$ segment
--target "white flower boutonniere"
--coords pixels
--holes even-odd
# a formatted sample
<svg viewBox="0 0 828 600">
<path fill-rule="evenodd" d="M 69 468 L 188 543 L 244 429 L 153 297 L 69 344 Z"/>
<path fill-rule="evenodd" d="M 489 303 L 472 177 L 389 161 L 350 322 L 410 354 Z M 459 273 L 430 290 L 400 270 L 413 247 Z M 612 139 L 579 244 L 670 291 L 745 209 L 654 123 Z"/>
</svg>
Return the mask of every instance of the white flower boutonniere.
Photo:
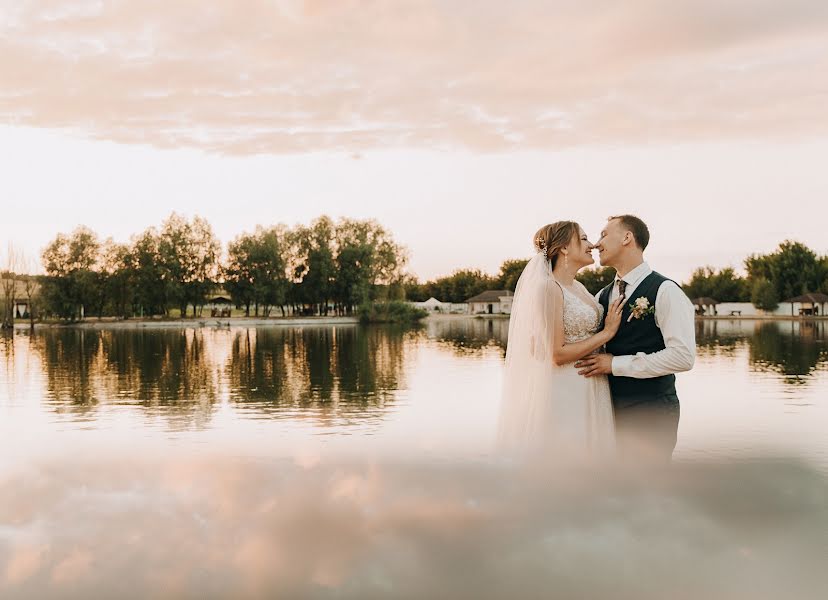
<svg viewBox="0 0 828 600">
<path fill-rule="evenodd" d="M 631 312 L 627 322 L 630 322 L 633 318 L 637 319 L 641 319 L 648 315 L 655 314 L 655 307 L 650 305 L 649 300 L 643 296 L 636 299 L 633 303 L 629 304 Z"/>
</svg>

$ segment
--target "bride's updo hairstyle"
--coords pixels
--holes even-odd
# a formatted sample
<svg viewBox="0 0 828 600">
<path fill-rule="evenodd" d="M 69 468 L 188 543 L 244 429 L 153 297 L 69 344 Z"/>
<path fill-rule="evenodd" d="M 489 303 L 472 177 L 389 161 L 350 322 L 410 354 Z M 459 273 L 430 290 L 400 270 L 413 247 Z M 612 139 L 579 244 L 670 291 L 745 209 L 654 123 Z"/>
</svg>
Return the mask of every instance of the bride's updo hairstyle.
<svg viewBox="0 0 828 600">
<path fill-rule="evenodd" d="M 579 231 L 579 225 L 572 221 L 560 221 L 541 227 L 534 236 L 534 247 L 539 252 L 544 253 L 552 268 L 554 269 L 561 249 L 570 243 L 573 238 Z"/>
</svg>

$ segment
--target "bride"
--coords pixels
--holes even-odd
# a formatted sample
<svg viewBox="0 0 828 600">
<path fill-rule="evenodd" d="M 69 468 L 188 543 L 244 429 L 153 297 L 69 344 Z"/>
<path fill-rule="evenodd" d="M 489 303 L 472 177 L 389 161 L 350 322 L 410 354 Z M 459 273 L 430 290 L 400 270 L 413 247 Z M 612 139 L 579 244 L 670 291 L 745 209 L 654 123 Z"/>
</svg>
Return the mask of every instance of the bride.
<svg viewBox="0 0 828 600">
<path fill-rule="evenodd" d="M 619 327 L 624 298 L 620 298 L 611 305 L 604 321 L 601 306 L 574 276 L 581 268 L 594 263 L 591 244 L 578 224 L 571 221 L 562 221 L 542 227 L 535 236 L 534 242 L 537 253 L 527 264 L 517 283 L 510 321 L 498 439 L 500 447 L 509 454 L 551 460 L 588 458 L 610 455 L 614 447 L 614 424 L 610 391 L 606 376 L 585 378 L 577 373 L 573 362 L 596 351 L 613 338 Z"/>
</svg>

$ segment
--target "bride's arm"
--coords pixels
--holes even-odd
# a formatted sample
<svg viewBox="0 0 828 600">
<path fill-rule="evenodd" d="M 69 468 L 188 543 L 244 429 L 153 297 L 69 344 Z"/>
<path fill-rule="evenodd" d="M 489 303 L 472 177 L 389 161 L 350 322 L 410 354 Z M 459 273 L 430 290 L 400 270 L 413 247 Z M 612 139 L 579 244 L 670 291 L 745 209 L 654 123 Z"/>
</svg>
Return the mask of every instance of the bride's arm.
<svg viewBox="0 0 828 600">
<path fill-rule="evenodd" d="M 554 364 L 559 366 L 574 362 L 588 355 L 608 342 L 614 337 L 617 328 L 607 327 L 587 339 L 572 343 L 565 343 L 563 319 L 563 294 L 561 288 L 557 285 L 551 286 L 553 319 L 552 326 L 552 359 Z M 620 312 L 620 303 L 617 299 L 609 308 L 609 313 Z M 621 320 L 619 314 L 616 320 Z"/>
</svg>

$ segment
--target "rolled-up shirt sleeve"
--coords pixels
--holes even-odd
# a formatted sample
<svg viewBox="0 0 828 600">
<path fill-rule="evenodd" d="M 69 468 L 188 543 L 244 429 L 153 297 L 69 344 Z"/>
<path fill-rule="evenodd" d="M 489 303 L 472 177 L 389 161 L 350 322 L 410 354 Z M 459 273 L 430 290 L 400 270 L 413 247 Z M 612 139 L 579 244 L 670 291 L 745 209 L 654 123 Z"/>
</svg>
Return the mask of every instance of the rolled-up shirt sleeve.
<svg viewBox="0 0 828 600">
<path fill-rule="evenodd" d="M 667 281 L 660 286 L 656 297 L 655 318 L 664 338 L 665 349 L 649 354 L 642 352 L 632 355 L 615 356 L 612 360 L 612 375 L 635 378 L 652 378 L 690 370 L 694 366 L 696 351 L 695 336 L 694 307 L 683 291 L 673 281 Z"/>
</svg>

